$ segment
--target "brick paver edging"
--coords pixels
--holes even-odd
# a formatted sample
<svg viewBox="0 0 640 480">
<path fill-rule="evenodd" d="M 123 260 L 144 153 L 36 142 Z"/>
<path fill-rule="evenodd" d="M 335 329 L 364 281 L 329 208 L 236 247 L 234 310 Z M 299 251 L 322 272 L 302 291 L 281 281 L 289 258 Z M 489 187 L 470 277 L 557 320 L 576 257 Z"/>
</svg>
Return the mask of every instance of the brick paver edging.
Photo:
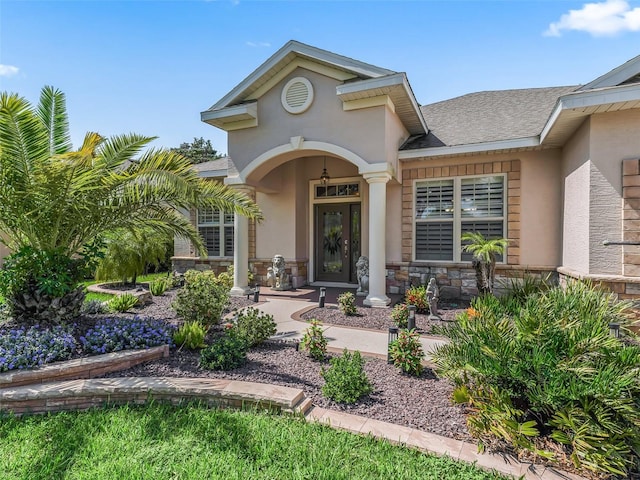
<svg viewBox="0 0 640 480">
<path fill-rule="evenodd" d="M 321 423 L 336 429 L 346 430 L 353 433 L 371 436 L 440 456 L 448 456 L 453 459 L 475 464 L 479 468 L 497 472 L 517 478 L 523 477 L 527 480 L 586 480 L 585 478 L 553 468 L 526 462 L 521 462 L 514 458 L 490 453 L 478 453 L 477 445 L 453 439 L 428 432 L 360 416 L 314 406 L 306 415 L 307 421 Z"/>
<path fill-rule="evenodd" d="M 149 401 L 166 401 L 176 404 L 193 401 L 198 401 L 210 406 L 241 408 L 250 406 L 278 411 L 304 414 L 312 405 L 301 389 L 273 385 L 222 379 L 158 377 L 123 377 L 117 378 L 82 379 L 0 389 L 0 411 L 11 412 L 16 415 L 45 413 L 67 410 L 85 410 L 106 405 L 133 403 L 143 404 Z"/>
<path fill-rule="evenodd" d="M 0 389 L 56 381 L 99 377 L 111 372 L 129 369 L 136 365 L 169 356 L 169 347 L 166 345 L 142 350 L 130 350 L 99 355 L 52 363 L 35 369 L 27 370 L 14 370 L 0 374 Z"/>
</svg>

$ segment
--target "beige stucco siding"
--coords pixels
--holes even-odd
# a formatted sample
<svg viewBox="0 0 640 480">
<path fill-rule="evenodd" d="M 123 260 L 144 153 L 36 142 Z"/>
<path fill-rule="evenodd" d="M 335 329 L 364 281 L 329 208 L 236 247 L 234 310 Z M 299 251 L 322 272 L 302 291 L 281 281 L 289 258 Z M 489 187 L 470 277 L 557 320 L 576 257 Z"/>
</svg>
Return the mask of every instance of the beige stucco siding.
<svg viewBox="0 0 640 480">
<path fill-rule="evenodd" d="M 564 147 L 562 165 L 564 206 L 563 221 L 562 265 L 579 273 L 589 273 L 589 239 L 590 185 L 590 123 L 588 119 L 576 132 Z"/>
<path fill-rule="evenodd" d="M 229 153 L 240 172 L 254 159 L 276 147 L 289 144 L 291 137 L 303 136 L 305 140 L 324 142 L 339 146 L 353 152 L 369 163 L 383 162 L 386 152 L 385 139 L 386 106 L 381 106 L 349 111 L 343 111 L 342 102 L 336 95 L 337 80 L 299 68 L 280 82 L 258 100 L 258 126 L 229 132 L 228 143 Z M 314 89 L 314 101 L 306 112 L 295 115 L 286 112 L 281 103 L 281 91 L 287 81 L 297 76 L 303 76 L 310 81 Z"/>
<path fill-rule="evenodd" d="M 294 164 L 290 162 L 279 167 L 269 175 L 276 175 L 282 179 L 282 183 L 287 186 L 276 193 L 256 193 L 256 201 L 262 210 L 265 219 L 256 226 L 256 257 L 261 258 L 270 258 L 279 253 L 288 259 L 296 259 L 296 211 L 297 191 L 299 187 L 296 176 L 296 170 Z M 300 220 L 304 221 L 304 217 Z"/>
<path fill-rule="evenodd" d="M 627 110 L 594 115 L 591 119 L 591 139 L 590 143 L 591 157 L 591 233 L 590 244 L 591 248 L 590 273 L 622 275 L 622 248 L 618 246 L 605 246 L 601 243 L 606 240 L 618 241 L 622 239 L 622 160 L 640 157 L 640 110 Z"/>
<path fill-rule="evenodd" d="M 560 150 L 546 150 L 541 152 L 526 152 L 521 155 L 521 195 L 520 224 L 521 231 L 520 248 L 520 261 L 521 265 L 544 266 L 559 266 L 561 261 L 561 249 L 562 233 L 561 226 L 562 220 L 561 169 Z"/>
</svg>

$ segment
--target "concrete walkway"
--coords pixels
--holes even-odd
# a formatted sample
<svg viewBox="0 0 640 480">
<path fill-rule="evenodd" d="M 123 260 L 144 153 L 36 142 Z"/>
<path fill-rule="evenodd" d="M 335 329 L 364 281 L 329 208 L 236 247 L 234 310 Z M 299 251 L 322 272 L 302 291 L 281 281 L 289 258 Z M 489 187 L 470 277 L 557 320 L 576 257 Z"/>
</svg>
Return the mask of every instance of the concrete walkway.
<svg viewBox="0 0 640 480">
<path fill-rule="evenodd" d="M 349 328 L 341 326 L 325 325 L 324 328 L 329 347 L 338 350 L 346 348 L 351 351 L 358 350 L 363 354 L 382 357 L 387 355 L 388 336 L 387 332 L 356 328 Z M 309 326 L 307 322 L 300 321 L 293 319 L 295 313 L 317 304 L 306 301 L 262 296 L 261 300 L 265 303 L 260 303 L 255 306 L 263 312 L 272 315 L 277 324 L 277 335 L 282 338 L 291 339 L 300 339 Z M 421 341 L 428 360 L 430 359 L 429 354 L 439 345 L 443 345 L 445 341 L 434 337 L 422 336 Z"/>
</svg>

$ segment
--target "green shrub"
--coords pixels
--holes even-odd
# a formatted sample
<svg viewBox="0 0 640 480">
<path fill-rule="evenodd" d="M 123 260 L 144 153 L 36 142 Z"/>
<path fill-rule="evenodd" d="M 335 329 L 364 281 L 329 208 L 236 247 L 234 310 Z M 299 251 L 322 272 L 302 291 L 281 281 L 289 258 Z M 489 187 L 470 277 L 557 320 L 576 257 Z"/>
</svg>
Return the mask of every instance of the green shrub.
<svg viewBox="0 0 640 480">
<path fill-rule="evenodd" d="M 206 347 L 205 339 L 208 329 L 201 323 L 197 321 L 193 321 L 189 322 L 185 322 L 174 332 L 173 337 L 174 343 L 179 347 L 183 347 L 192 350 L 198 349 Z"/>
<path fill-rule="evenodd" d="M 392 308 L 391 315 L 392 319 L 395 325 L 400 328 L 406 328 L 408 324 L 409 312 L 408 305 L 404 303 L 399 303 Z"/>
<path fill-rule="evenodd" d="M 276 324 L 272 315 L 268 315 L 253 307 L 249 307 L 241 311 L 237 316 L 235 321 L 235 325 L 233 329 L 236 335 L 243 339 L 249 347 L 257 346 L 276 333 L 277 329 Z"/>
<path fill-rule="evenodd" d="M 184 274 L 185 284 L 178 292 L 172 304 L 173 308 L 179 317 L 188 322 L 198 321 L 207 326 L 220 323 L 222 314 L 229 300 L 229 289 L 225 279 L 218 278 L 213 271 L 200 271 L 190 270 Z"/>
<path fill-rule="evenodd" d="M 420 313 L 427 313 L 429 310 L 429 304 L 426 291 L 426 287 L 423 285 L 418 286 L 413 286 L 408 289 L 405 294 L 405 303 L 408 305 L 412 305 L 416 306 L 416 311 Z"/>
<path fill-rule="evenodd" d="M 624 326 L 627 322 L 625 312 L 630 304 L 617 302 L 613 294 L 603 292 L 586 283 L 569 281 L 565 287 L 541 288 L 525 297 L 508 296 L 503 300 L 488 296 L 474 301 L 473 315 L 463 314 L 447 328 L 449 343 L 438 348 L 432 355 L 439 374 L 453 380 L 460 390 L 464 387 L 473 412 L 469 419 L 470 431 L 481 439 L 498 436 L 520 449 L 529 449 L 540 455 L 553 458 L 560 449 L 555 448 L 548 452 L 537 450 L 535 438 L 542 434 L 564 445 L 568 457 L 578 468 L 623 475 L 640 464 L 640 381 L 638 375 L 640 368 L 640 348 L 636 341 L 623 342 L 609 335 L 609 323 L 617 322 Z"/>
<path fill-rule="evenodd" d="M 364 370 L 364 361 L 359 351 L 357 351 L 352 354 L 345 349 L 342 356 L 330 359 L 331 368 L 327 369 L 321 368 L 321 375 L 326 382 L 321 389 L 324 396 L 340 403 L 347 403 L 351 404 L 355 403 L 362 397 L 372 392 L 373 388 Z"/>
<path fill-rule="evenodd" d="M 108 309 L 113 312 L 125 312 L 136 306 L 138 303 L 138 298 L 134 295 L 128 292 L 116 296 L 108 301 Z"/>
<path fill-rule="evenodd" d="M 90 300 L 85 300 L 82 307 L 82 313 L 92 315 L 106 313 L 107 309 L 103 301 L 95 299 Z"/>
<path fill-rule="evenodd" d="M 212 344 L 201 351 L 199 364 L 202 368 L 212 370 L 231 370 L 242 366 L 246 361 L 247 347 L 245 342 L 237 336 L 228 333 L 223 336 L 215 340 Z"/>
<path fill-rule="evenodd" d="M 414 330 L 409 331 L 405 329 L 399 331 L 398 337 L 389 347 L 389 352 L 390 358 L 395 366 L 399 368 L 404 372 L 413 375 L 418 376 L 422 373 L 423 367 L 421 363 L 425 356 L 420 339 L 420 335 Z"/>
<path fill-rule="evenodd" d="M 149 289 L 150 293 L 154 296 L 162 296 L 169 286 L 168 280 L 164 279 L 158 279 L 149 283 Z"/>
<path fill-rule="evenodd" d="M 348 316 L 352 316 L 356 314 L 357 310 L 355 302 L 355 295 L 351 292 L 344 292 L 337 299 L 339 307 L 343 314 Z"/>
<path fill-rule="evenodd" d="M 312 358 L 318 361 L 324 360 L 327 350 L 327 345 L 328 341 L 324 335 L 321 322 L 315 318 L 310 321 L 310 326 L 305 331 L 303 337 L 300 343 L 300 347 L 304 350 L 307 350 Z"/>
</svg>

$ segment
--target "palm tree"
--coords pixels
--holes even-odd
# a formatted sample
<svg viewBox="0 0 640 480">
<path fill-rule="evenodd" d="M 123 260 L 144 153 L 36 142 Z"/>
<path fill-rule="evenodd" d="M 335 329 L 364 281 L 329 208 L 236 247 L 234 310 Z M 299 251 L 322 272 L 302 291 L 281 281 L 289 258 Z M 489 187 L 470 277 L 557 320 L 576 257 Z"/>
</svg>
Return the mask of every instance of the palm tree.
<svg viewBox="0 0 640 480">
<path fill-rule="evenodd" d="M 463 250 L 473 254 L 473 266 L 476 271 L 477 287 L 480 295 L 492 294 L 494 286 L 496 258 L 499 255 L 504 255 L 509 240 L 502 238 L 496 238 L 492 239 L 486 238 L 480 232 L 467 232 L 461 236 L 462 242 L 470 242 L 463 246 Z"/>
<path fill-rule="evenodd" d="M 140 228 L 133 231 L 120 229 L 105 235 L 106 247 L 104 257 L 100 259 L 95 275 L 96 280 L 121 280 L 123 285 L 131 278 L 130 284 L 135 286 L 139 275 L 147 272 L 147 268 L 152 265 L 157 267 L 167 259 L 169 249 L 172 244 L 172 239 L 149 228 Z"/>
<path fill-rule="evenodd" d="M 155 138 L 129 134 L 105 138 L 94 132 L 86 133 L 82 146 L 77 150 L 72 150 L 64 94 L 51 87 L 43 87 L 38 105 L 34 107 L 21 96 L 5 93 L 0 94 L 0 232 L 4 242 L 18 257 L 13 263 L 18 262 L 22 250 L 40 252 L 57 259 L 90 260 L 91 246 L 106 232 L 122 229 L 132 230 L 145 226 L 167 236 L 175 235 L 189 239 L 203 255 L 207 252 L 195 227 L 179 212 L 195 208 L 216 208 L 257 219 L 262 218 L 259 209 L 248 197 L 221 184 L 200 179 L 188 160 L 174 151 L 147 148 Z M 8 302 L 14 313 L 42 316 L 42 307 L 27 308 L 26 303 L 33 302 L 32 293 L 44 293 L 52 288 L 42 288 L 46 272 L 38 278 L 29 277 L 10 288 Z M 71 278 L 55 291 L 57 298 L 78 288 L 78 278 Z"/>
</svg>

